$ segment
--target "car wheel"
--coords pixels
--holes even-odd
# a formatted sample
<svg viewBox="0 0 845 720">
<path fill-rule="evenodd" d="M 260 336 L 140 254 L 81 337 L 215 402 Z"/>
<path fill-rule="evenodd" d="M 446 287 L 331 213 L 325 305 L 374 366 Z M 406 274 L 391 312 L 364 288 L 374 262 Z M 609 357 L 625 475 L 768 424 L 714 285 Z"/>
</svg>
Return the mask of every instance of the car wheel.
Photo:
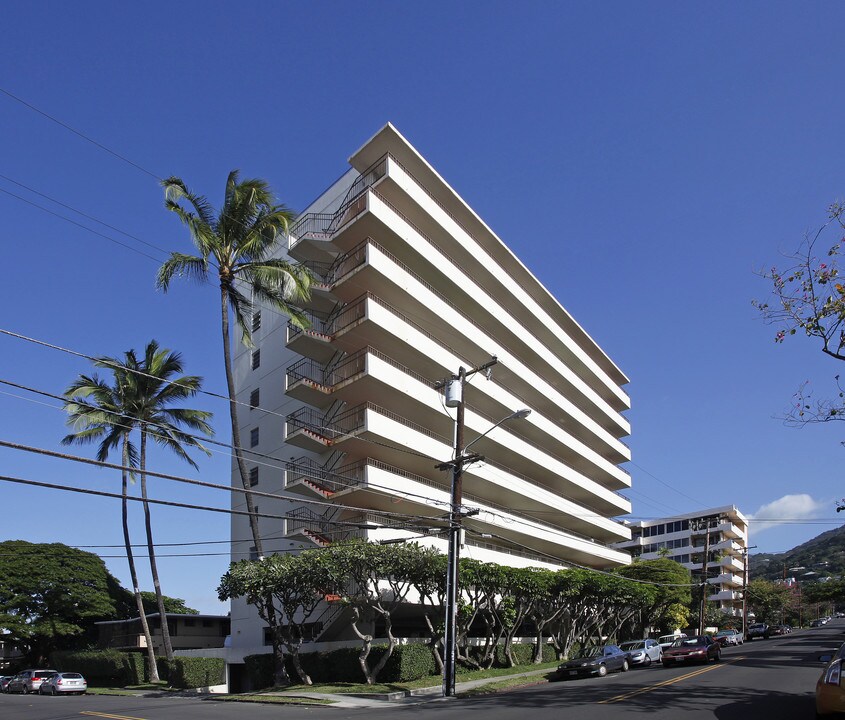
<svg viewBox="0 0 845 720">
<path fill-rule="evenodd" d="M 602 677 L 606 676 L 608 671 L 606 665 L 603 664 L 598 667 L 597 672 L 598 676 Z"/>
<path fill-rule="evenodd" d="M 646 654 L 646 657 L 644 661 L 644 667 L 648 667 L 652 664 L 652 660 L 650 656 Z"/>
<path fill-rule="evenodd" d="M 719 651 L 718 650 L 714 658 L 714 661 L 718 663 L 719 662 L 721 661 L 721 652 Z"/>
<path fill-rule="evenodd" d="M 662 664 L 664 668 L 666 668 L 670 667 L 671 663 L 667 662 L 666 660 L 662 660 Z"/>
<path fill-rule="evenodd" d="M 26 695 L 27 693 L 28 695 L 29 691 L 26 685 L 23 685 L 21 690 L 22 694 Z"/>
<path fill-rule="evenodd" d="M 630 667 L 628 662 L 627 659 L 623 661 L 623 665 L 622 663 L 621 670 L 622 672 L 626 672 L 628 671 Z"/>
<path fill-rule="evenodd" d="M 54 696 L 58 693 L 57 692 L 55 687 L 51 687 L 51 695 Z"/>
</svg>

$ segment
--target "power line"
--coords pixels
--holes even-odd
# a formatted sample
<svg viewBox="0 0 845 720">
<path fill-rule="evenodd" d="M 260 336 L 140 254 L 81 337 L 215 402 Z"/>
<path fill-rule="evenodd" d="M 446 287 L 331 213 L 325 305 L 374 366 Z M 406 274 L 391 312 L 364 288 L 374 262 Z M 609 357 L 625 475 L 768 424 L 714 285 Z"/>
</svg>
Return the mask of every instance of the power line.
<svg viewBox="0 0 845 720">
<path fill-rule="evenodd" d="M 253 516 L 279 520 L 301 520 L 299 516 L 288 514 L 282 515 L 258 512 L 253 513 L 225 508 L 214 507 L 149 498 L 143 498 L 87 488 L 79 488 L 4 475 L 0 475 L 0 481 L 29 486 L 39 487 L 69 492 L 158 505 L 241 516 Z M 379 530 L 382 526 L 350 521 L 321 519 L 320 522 L 331 525 L 361 529 Z M 390 529 L 405 529 L 400 525 L 389 525 Z M 384 514 L 379 511 L 372 511 L 371 514 L 378 516 Z M 419 529 L 413 525 L 408 525 L 408 529 Z M 427 520 L 431 518 L 422 518 Z"/>
<path fill-rule="evenodd" d="M 159 175 L 143 167 L 95 140 L 53 116 L 42 110 L 5 89 L 0 86 L 0 92 L 12 99 L 60 126 L 73 133 L 82 139 L 110 154 L 116 158 L 159 181 L 163 180 Z"/>
</svg>

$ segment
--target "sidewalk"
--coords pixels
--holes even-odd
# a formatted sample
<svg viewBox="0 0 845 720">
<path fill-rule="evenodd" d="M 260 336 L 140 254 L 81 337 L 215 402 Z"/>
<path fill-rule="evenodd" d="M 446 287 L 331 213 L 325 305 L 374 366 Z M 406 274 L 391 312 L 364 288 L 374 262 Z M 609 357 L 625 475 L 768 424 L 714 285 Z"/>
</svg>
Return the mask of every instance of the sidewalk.
<svg viewBox="0 0 845 720">
<path fill-rule="evenodd" d="M 327 707 L 349 708 L 374 707 L 384 707 L 389 704 L 402 705 L 412 705 L 437 701 L 449 702 L 454 698 L 443 698 L 441 684 L 426 688 L 420 688 L 405 692 L 358 694 L 307 692 L 297 690 L 262 693 L 263 695 L 284 697 L 285 696 L 325 699 L 331 700 L 333 704 Z M 547 668 L 508 675 L 456 683 L 456 694 L 475 688 L 513 678 L 529 678 L 548 674 L 551 671 Z"/>
</svg>

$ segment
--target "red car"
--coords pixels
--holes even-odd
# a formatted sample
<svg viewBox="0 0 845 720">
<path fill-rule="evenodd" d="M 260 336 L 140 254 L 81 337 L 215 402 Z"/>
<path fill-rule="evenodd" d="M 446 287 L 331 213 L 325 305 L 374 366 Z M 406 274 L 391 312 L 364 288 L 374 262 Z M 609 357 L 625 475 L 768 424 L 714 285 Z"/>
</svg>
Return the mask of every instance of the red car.
<svg viewBox="0 0 845 720">
<path fill-rule="evenodd" d="M 712 660 L 719 662 L 721 658 L 721 647 L 719 643 L 714 641 L 710 635 L 677 639 L 670 647 L 664 649 L 662 659 L 663 666 L 668 667 L 672 665 L 690 662 L 708 662 Z"/>
</svg>

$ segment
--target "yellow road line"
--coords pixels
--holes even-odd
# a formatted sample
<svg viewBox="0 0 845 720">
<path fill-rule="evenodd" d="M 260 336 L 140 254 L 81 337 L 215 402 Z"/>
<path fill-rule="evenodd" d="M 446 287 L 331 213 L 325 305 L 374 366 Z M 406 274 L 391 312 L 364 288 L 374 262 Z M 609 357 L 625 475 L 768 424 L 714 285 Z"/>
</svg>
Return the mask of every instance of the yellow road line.
<svg viewBox="0 0 845 720">
<path fill-rule="evenodd" d="M 612 697 L 598 702 L 598 704 L 609 704 L 621 701 L 635 696 L 641 694 L 653 691 L 670 685 L 711 671 L 739 661 L 745 659 L 745 656 L 741 656 L 728 661 L 719 663 L 699 669 L 689 673 L 624 694 Z"/>
<path fill-rule="evenodd" d="M 131 716 L 103 713 L 91 711 L 81 711 L 80 714 L 83 715 L 99 717 L 105 718 L 109 718 L 115 720 L 146 720 L 144 719 Z"/>
</svg>

